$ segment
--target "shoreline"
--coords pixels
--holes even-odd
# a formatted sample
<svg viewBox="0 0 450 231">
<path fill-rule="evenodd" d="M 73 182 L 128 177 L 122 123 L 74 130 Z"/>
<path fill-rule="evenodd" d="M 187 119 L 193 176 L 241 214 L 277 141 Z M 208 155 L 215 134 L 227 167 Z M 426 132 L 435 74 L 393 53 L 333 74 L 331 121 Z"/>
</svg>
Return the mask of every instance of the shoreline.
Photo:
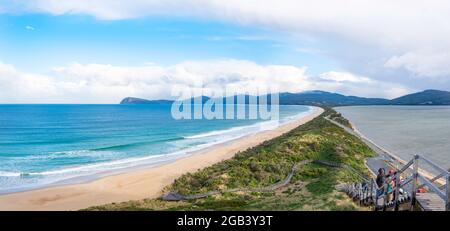
<svg viewBox="0 0 450 231">
<path fill-rule="evenodd" d="M 310 108 L 307 112 L 302 112 L 293 116 L 289 116 L 287 121 L 279 122 L 278 126 L 262 130 L 241 135 L 218 142 L 207 143 L 170 153 L 131 158 L 126 159 L 113 160 L 105 163 L 108 164 L 115 162 L 121 162 L 126 161 L 139 163 L 132 166 L 122 167 L 104 170 L 91 174 L 70 177 L 46 184 L 5 190 L 0 190 L 0 196 L 24 192 L 33 191 L 41 189 L 63 186 L 89 183 L 105 177 L 151 168 L 171 163 L 179 159 L 187 157 L 212 148 L 218 147 L 222 144 L 228 144 L 237 139 L 248 137 L 267 130 L 272 130 L 276 129 L 314 112 L 316 107 L 310 106 L 306 106 Z M 262 127 L 265 122 L 259 122 L 254 124 L 232 127 L 231 129 L 239 128 L 239 129 L 257 126 Z M 89 167 L 89 163 L 88 165 L 73 168 L 78 168 Z M 97 165 L 105 164 L 104 162 Z M 216 130 L 220 132 L 224 130 Z"/>
<path fill-rule="evenodd" d="M 93 206 L 116 202 L 120 202 L 158 197 L 163 189 L 181 175 L 212 165 L 226 159 L 232 158 L 236 153 L 247 149 L 279 136 L 319 116 L 324 110 L 318 107 L 312 107 L 314 111 L 306 115 L 284 124 L 279 127 L 272 130 L 268 130 L 227 142 L 215 145 L 162 165 L 103 177 L 90 182 L 50 187 L 28 191 L 13 193 L 4 195 L 0 195 L 0 210 L 77 210 Z"/>
<path fill-rule="evenodd" d="M 384 148 L 376 143 L 372 140 L 367 137 L 362 133 L 361 133 L 355 125 L 355 124 L 348 120 L 351 126 L 353 131 L 357 134 L 358 138 L 362 140 L 363 141 L 365 140 L 378 149 L 386 155 L 393 160 L 398 162 L 403 165 L 404 165 L 408 162 L 389 151 Z M 422 168 L 419 168 L 418 170 L 420 174 L 429 179 L 433 179 L 436 175 Z M 366 166 L 376 177 L 376 170 L 371 169 L 368 165 L 366 159 Z M 441 178 L 434 181 L 442 185 L 446 182 Z M 391 167 L 398 168 L 398 166 L 393 166 L 394 163 L 388 162 L 385 161 L 387 165 L 391 165 Z M 378 154 L 377 158 L 380 157 L 384 159 L 386 158 L 379 154 L 381 153 L 376 153 Z M 412 168 L 411 166 L 410 169 Z"/>
</svg>

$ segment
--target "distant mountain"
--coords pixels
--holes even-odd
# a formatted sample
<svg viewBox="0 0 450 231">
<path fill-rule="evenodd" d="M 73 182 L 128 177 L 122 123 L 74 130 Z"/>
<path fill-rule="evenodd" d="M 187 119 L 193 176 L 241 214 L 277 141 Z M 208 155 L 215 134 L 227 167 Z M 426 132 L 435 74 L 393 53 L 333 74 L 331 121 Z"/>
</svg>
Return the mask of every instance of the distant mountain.
<svg viewBox="0 0 450 231">
<path fill-rule="evenodd" d="M 407 95 L 391 100 L 391 103 L 395 105 L 450 105 L 450 92 L 445 91 L 433 90 L 426 90 L 424 91 Z"/>
<path fill-rule="evenodd" d="M 297 93 L 280 93 L 280 105 L 305 105 L 328 106 L 333 106 L 356 105 L 382 105 L 389 104 L 389 100 L 380 98 L 366 98 L 354 96 L 346 96 L 341 94 L 322 91 L 314 91 L 309 91 Z"/>
<path fill-rule="evenodd" d="M 450 105 L 450 92 L 435 90 L 427 90 L 420 92 L 403 96 L 392 100 L 380 98 L 369 98 L 354 96 L 346 96 L 341 94 L 315 90 L 313 91 L 308 91 L 297 93 L 289 93 L 287 92 L 279 94 L 279 105 L 303 105 L 326 106 L 330 107 L 337 106 L 366 105 Z M 122 100 L 120 104 L 169 104 L 174 101 L 169 100 L 148 100 L 137 98 L 129 97 Z M 204 103 L 211 98 L 202 95 L 201 101 Z M 245 104 L 250 104 L 249 95 L 245 95 Z M 227 98 L 222 98 L 223 102 L 225 103 Z M 237 96 L 232 96 L 236 102 Z M 270 97 L 268 100 L 270 104 Z"/>
<path fill-rule="evenodd" d="M 126 97 L 119 103 L 122 104 L 170 104 L 174 102 L 173 100 L 149 100 L 140 98 L 130 97 Z M 203 96 L 199 97 L 191 98 L 191 102 L 194 103 L 200 100 L 203 104 L 204 103 L 211 99 L 210 97 L 206 96 Z M 227 103 L 227 100 L 234 100 L 234 102 L 238 102 L 238 95 L 235 95 L 236 96 L 231 96 L 226 98 L 222 98 L 223 103 Z M 244 103 L 247 104 L 250 102 L 249 95 L 239 95 L 240 96 L 244 96 Z M 269 103 L 270 103 L 270 98 L 268 99 Z"/>
<path fill-rule="evenodd" d="M 148 100 L 139 98 L 131 97 L 126 97 L 128 98 L 124 98 L 120 103 L 121 104 L 170 104 L 174 102 L 171 100 Z"/>
</svg>

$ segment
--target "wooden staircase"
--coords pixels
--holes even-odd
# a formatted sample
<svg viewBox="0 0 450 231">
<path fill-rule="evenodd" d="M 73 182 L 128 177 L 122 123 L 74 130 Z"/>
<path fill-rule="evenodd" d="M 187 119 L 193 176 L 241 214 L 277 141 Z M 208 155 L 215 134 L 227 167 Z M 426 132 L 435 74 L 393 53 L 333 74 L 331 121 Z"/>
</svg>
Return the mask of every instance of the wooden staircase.
<svg viewBox="0 0 450 231">
<path fill-rule="evenodd" d="M 379 188 L 373 179 L 363 181 L 358 183 L 344 184 L 336 186 L 337 190 L 344 192 L 354 200 L 359 202 L 361 206 L 373 206 L 374 210 L 381 211 L 394 210 L 392 211 L 409 210 L 440 211 L 450 211 L 450 192 L 449 187 L 450 175 L 449 171 L 445 170 L 429 160 L 416 154 L 410 161 L 401 167 L 392 175 L 388 176 L 382 187 Z M 425 177 L 419 167 L 420 162 L 424 163 L 435 168 L 439 173 L 430 179 L 429 172 Z M 394 178 L 396 187 L 392 191 L 394 200 L 388 201 L 388 190 L 384 190 Z M 427 190 L 425 193 L 417 193 L 419 188 Z M 382 190 L 383 194 L 379 193 Z M 444 178 L 445 180 L 438 180 Z"/>
<path fill-rule="evenodd" d="M 382 195 L 377 197 L 376 190 L 377 187 L 373 179 L 361 181 L 360 185 L 370 185 L 371 190 L 365 189 L 361 187 L 352 186 L 354 191 L 348 192 L 349 189 L 342 189 L 349 195 L 358 200 L 364 199 L 372 202 L 368 204 L 372 206 L 377 210 L 381 208 L 384 210 L 393 206 L 396 211 L 400 210 L 401 205 L 409 202 L 409 206 L 408 210 L 414 210 L 418 209 L 426 211 L 450 211 L 450 175 L 449 171 L 441 167 L 432 161 L 423 156 L 415 155 L 410 161 L 406 162 L 389 153 L 359 133 L 350 128 L 343 125 L 325 116 L 325 119 L 340 127 L 349 133 L 359 138 L 377 153 L 391 166 L 395 166 L 396 174 L 392 177 L 396 180 L 396 185 L 394 198 L 401 198 L 398 200 L 387 202 L 387 195 Z M 432 170 L 435 174 L 426 171 L 418 165 L 426 165 L 428 169 Z M 426 189 L 426 193 L 418 193 L 416 190 L 420 188 Z M 367 200 L 366 196 L 360 197 L 360 193 L 370 193 Z M 405 199 L 402 200 L 402 193 L 406 193 Z M 387 188 L 387 182 L 382 186 Z M 405 180 L 399 180 L 402 176 Z"/>
</svg>

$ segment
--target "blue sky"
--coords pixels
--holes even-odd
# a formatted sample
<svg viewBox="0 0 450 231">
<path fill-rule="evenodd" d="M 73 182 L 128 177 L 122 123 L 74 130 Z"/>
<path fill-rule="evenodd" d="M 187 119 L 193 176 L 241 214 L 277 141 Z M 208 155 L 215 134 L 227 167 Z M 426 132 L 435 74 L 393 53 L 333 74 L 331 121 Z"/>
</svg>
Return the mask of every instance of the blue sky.
<svg viewBox="0 0 450 231">
<path fill-rule="evenodd" d="M 228 58 L 250 60 L 262 64 L 270 64 L 308 66 L 311 73 L 318 73 L 337 68 L 336 64 L 318 54 L 311 54 L 303 44 L 291 42 L 289 36 L 262 28 L 236 25 L 229 23 L 177 17 L 149 17 L 116 21 L 97 20 L 91 16 L 75 15 L 56 16 L 45 14 L 12 15 L 4 14 L 0 16 L 1 27 L 0 50 L 0 59 L 28 71 L 45 72 L 56 66 L 63 66 L 70 62 L 93 63 L 105 63 L 115 65 L 132 65 L 150 62 L 167 65 L 189 60 L 198 60 Z"/>
<path fill-rule="evenodd" d="M 24 1 L 0 0 L 0 102 L 27 103 L 114 103 L 127 96 L 150 98 L 170 98 L 170 89 L 176 85 L 189 85 L 193 82 L 201 82 L 210 87 L 231 85 L 237 90 L 264 85 L 276 86 L 281 91 L 297 92 L 317 89 L 351 95 L 392 98 L 416 91 L 433 88 L 450 91 L 450 3 L 446 1 L 434 1 L 428 4 L 418 0 L 372 1 L 348 0 L 345 5 L 337 1 L 317 0 L 313 2 L 305 0 L 268 0 L 263 2 L 256 0 L 131 0 L 67 0 L 63 1 L 45 0 L 32 0 Z"/>
</svg>

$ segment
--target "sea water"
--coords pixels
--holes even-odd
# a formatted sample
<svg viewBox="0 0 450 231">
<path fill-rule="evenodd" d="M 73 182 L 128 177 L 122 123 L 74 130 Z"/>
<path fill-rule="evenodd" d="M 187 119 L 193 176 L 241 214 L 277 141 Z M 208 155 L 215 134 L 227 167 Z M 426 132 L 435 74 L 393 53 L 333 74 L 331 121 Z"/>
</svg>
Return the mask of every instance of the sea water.
<svg viewBox="0 0 450 231">
<path fill-rule="evenodd" d="M 378 145 L 390 152 L 407 161 L 411 159 L 415 154 L 422 155 L 426 157 L 444 168 L 450 168 L 450 106 L 352 106 L 350 107 L 337 107 L 336 109 L 352 122 L 361 133 Z"/>
<path fill-rule="evenodd" d="M 16 192 L 51 185 L 78 182 L 87 180 L 133 168 L 161 164 L 192 153 L 192 152 L 258 132 L 267 128 L 268 121 L 250 119 L 218 120 L 174 120 L 171 115 L 171 105 L 166 104 L 158 105 L 0 105 L 0 193 Z M 280 125 L 298 117 L 304 116 L 312 112 L 313 108 L 305 106 L 280 106 Z"/>
</svg>

